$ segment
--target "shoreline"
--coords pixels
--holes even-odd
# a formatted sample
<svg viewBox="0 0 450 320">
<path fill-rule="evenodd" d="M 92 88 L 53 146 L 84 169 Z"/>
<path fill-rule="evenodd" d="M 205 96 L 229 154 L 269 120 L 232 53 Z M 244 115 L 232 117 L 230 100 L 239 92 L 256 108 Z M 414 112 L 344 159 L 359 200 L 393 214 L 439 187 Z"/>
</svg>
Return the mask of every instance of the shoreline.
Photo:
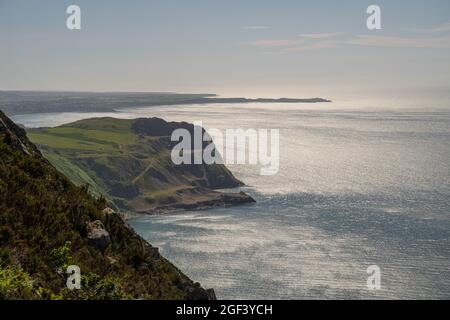
<svg viewBox="0 0 450 320">
<path fill-rule="evenodd" d="M 182 201 L 177 203 L 153 207 L 145 210 L 133 211 L 128 210 L 126 211 L 120 211 L 120 215 L 124 221 L 143 216 L 154 216 L 170 214 L 191 210 L 199 211 L 216 208 L 226 208 L 236 206 L 246 205 L 256 203 L 253 197 L 241 191 L 238 193 L 212 191 L 217 194 L 214 196 L 209 196 L 209 194 L 202 194 L 201 197 L 209 197 L 206 199 L 194 201 Z"/>
</svg>

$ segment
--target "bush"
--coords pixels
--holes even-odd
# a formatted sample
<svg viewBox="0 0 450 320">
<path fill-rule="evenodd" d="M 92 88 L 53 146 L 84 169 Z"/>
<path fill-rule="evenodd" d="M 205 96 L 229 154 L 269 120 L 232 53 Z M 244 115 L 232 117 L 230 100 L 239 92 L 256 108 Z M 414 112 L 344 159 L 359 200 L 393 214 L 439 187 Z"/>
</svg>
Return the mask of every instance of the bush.
<svg viewBox="0 0 450 320">
<path fill-rule="evenodd" d="M 21 268 L 13 267 L 0 267 L 0 300 L 34 299 L 39 297 L 33 288 L 31 279 L 28 274 L 24 272 Z"/>
<path fill-rule="evenodd" d="M 81 290 L 75 292 L 79 299 L 88 300 L 113 300 L 128 299 L 129 297 L 123 292 L 122 287 L 117 281 L 111 278 L 102 278 L 94 273 L 90 273 L 86 275 L 82 275 L 81 280 Z"/>
<path fill-rule="evenodd" d="M 56 268 L 60 268 L 64 270 L 66 269 L 68 265 L 70 265 L 72 260 L 71 251 L 71 243 L 70 241 L 66 241 L 64 245 L 55 249 L 53 249 L 50 253 L 50 257 L 52 265 Z"/>
</svg>

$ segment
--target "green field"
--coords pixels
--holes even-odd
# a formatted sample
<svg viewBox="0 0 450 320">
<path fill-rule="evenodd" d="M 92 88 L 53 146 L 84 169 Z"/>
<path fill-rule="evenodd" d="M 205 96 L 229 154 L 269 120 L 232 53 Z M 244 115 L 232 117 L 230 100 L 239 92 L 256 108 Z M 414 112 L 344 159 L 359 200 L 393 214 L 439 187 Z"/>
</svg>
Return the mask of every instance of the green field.
<svg viewBox="0 0 450 320">
<path fill-rule="evenodd" d="M 121 145 L 136 142 L 136 135 L 130 131 L 131 120 L 119 120 L 111 118 L 100 118 L 81 121 L 55 128 L 30 129 L 27 134 L 34 143 L 52 148 L 66 150 L 93 151 L 97 151 L 101 153 L 106 152 L 119 152 Z"/>
</svg>

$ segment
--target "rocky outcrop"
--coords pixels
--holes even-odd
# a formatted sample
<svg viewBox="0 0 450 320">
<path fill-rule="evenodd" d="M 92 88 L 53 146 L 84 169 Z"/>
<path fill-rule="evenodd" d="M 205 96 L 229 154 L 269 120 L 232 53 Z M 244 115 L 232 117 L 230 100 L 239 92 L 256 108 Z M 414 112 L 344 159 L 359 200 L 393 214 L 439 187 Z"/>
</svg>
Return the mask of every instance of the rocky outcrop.
<svg viewBox="0 0 450 320">
<path fill-rule="evenodd" d="M 97 220 L 94 221 L 87 224 L 87 237 L 89 244 L 99 249 L 100 250 L 104 251 L 110 243 L 111 241 L 110 234 L 106 230 L 104 226 L 101 221 Z"/>
<path fill-rule="evenodd" d="M 198 282 L 192 284 L 192 283 L 187 282 L 179 285 L 179 288 L 185 292 L 187 292 L 187 299 L 190 300 L 217 300 L 214 289 L 203 289 Z"/>
<path fill-rule="evenodd" d="M 26 133 L 24 129 L 16 125 L 0 110 L 0 132 L 4 137 L 5 142 L 16 149 L 25 153 L 31 156 L 40 155 L 40 153 L 34 144 L 30 143 L 26 137 Z"/>
<path fill-rule="evenodd" d="M 166 204 L 159 205 L 154 207 L 135 212 L 152 215 L 159 215 L 180 210 L 201 210 L 219 207 L 225 207 L 255 203 L 255 200 L 250 196 L 243 192 L 220 192 L 208 190 L 199 191 L 199 196 L 193 196 L 194 191 L 191 189 L 187 189 L 183 190 L 178 190 L 177 195 L 185 195 L 178 200 L 174 198 Z"/>
<path fill-rule="evenodd" d="M 110 215 L 116 212 L 111 208 L 107 207 L 103 209 L 102 212 L 108 215 Z"/>
</svg>

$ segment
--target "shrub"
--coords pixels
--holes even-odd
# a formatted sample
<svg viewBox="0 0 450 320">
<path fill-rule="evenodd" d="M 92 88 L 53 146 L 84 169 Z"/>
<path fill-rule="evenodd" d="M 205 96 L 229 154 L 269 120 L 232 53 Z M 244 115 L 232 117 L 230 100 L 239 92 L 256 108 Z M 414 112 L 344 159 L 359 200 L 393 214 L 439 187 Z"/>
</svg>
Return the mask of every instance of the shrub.
<svg viewBox="0 0 450 320">
<path fill-rule="evenodd" d="M 61 268 L 65 270 L 72 260 L 71 251 L 71 243 L 70 241 L 66 241 L 64 245 L 55 249 L 53 249 L 50 253 L 50 257 L 52 265 L 56 268 Z"/>
<path fill-rule="evenodd" d="M 0 267 L 0 299 L 3 300 L 30 299 L 34 299 L 39 297 L 33 288 L 31 279 L 28 274 L 24 272 L 21 268 L 15 267 Z"/>
</svg>

